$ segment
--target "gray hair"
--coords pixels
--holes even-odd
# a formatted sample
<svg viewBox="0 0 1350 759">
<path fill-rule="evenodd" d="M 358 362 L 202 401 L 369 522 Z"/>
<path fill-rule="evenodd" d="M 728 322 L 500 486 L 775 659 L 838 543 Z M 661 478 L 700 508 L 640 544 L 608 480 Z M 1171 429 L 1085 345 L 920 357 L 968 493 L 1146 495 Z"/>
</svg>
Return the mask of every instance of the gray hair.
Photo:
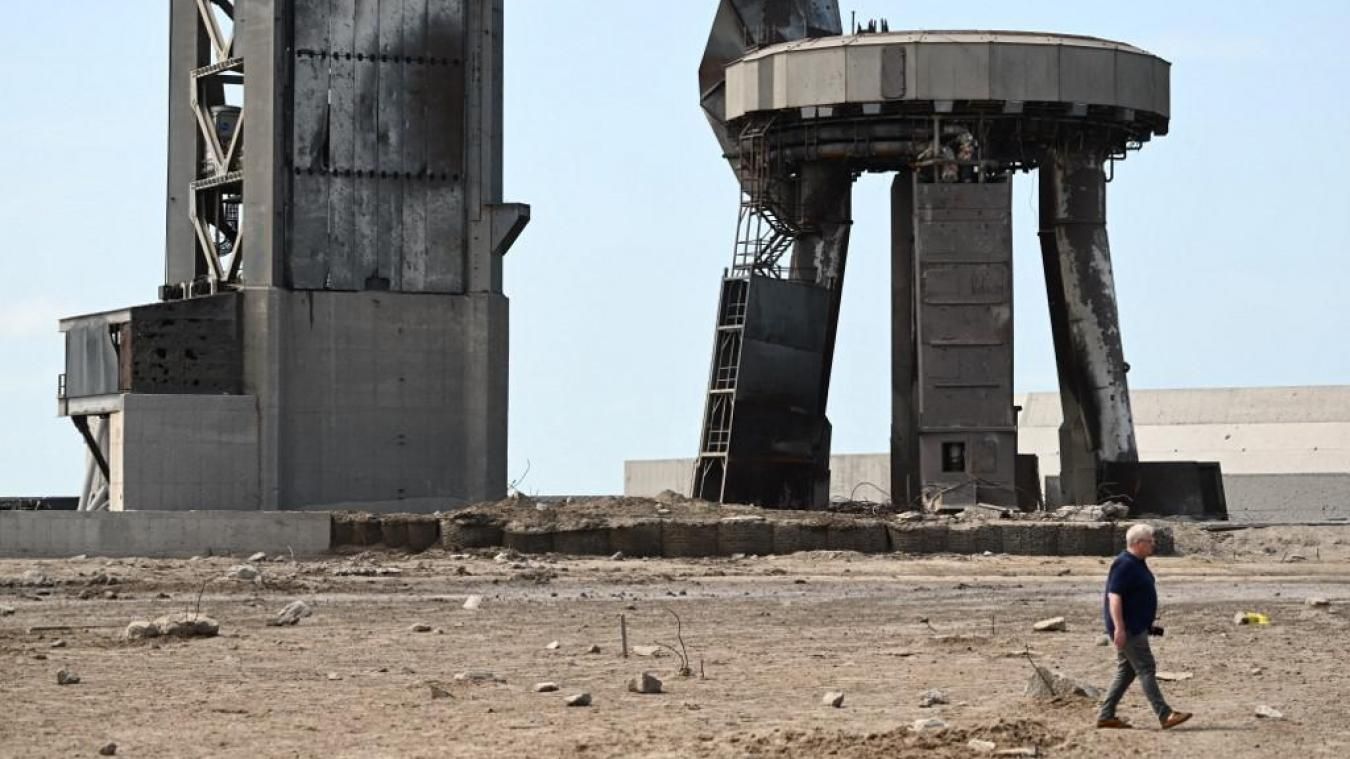
<svg viewBox="0 0 1350 759">
<path fill-rule="evenodd" d="M 1127 547 L 1154 537 L 1154 529 L 1151 525 L 1140 523 L 1130 527 L 1126 533 L 1126 543 Z"/>
</svg>

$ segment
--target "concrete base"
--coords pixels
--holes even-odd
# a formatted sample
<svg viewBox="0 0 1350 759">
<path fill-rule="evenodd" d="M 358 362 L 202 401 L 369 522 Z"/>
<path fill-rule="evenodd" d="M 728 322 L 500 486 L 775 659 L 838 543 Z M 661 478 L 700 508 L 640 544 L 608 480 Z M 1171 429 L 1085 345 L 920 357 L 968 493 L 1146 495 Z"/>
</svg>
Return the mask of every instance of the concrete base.
<svg viewBox="0 0 1350 759">
<path fill-rule="evenodd" d="M 246 556 L 258 551 L 299 556 L 312 556 L 328 553 L 331 539 L 331 515 L 324 513 L 236 512 L 196 511 L 164 512 L 148 511 L 140 512 L 0 512 L 0 557 L 62 558 L 81 554 L 110 557 L 138 556 L 168 558 L 227 554 Z"/>
</svg>

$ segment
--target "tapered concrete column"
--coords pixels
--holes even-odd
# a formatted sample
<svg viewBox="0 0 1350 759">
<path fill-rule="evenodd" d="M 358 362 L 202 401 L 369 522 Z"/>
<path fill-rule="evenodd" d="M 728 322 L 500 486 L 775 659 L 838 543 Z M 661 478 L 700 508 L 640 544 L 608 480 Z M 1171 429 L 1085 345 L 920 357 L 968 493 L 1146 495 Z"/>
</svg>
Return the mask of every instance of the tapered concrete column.
<svg viewBox="0 0 1350 759">
<path fill-rule="evenodd" d="M 915 280 L 913 206 L 913 174 L 906 172 L 895 175 L 891 190 L 891 347 L 892 367 L 891 380 L 890 493 L 894 504 L 914 504 L 922 489 L 919 461 L 918 418 L 915 402 L 915 391 L 917 379 L 917 349 L 915 327 Z"/>
<path fill-rule="evenodd" d="M 1097 501 L 1097 465 L 1104 461 L 1138 461 L 1106 225 L 1106 190 L 1102 155 L 1053 149 L 1044 154 L 1040 171 L 1040 237 L 1064 417 L 1060 432 L 1061 456 L 1061 487 L 1066 502 L 1088 503 Z"/>
</svg>

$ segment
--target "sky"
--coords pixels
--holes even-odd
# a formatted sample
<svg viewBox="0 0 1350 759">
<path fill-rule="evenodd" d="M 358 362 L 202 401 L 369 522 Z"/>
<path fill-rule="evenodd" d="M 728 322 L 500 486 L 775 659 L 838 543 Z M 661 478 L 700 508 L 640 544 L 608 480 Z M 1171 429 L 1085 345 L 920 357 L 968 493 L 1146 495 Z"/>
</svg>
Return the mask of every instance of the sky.
<svg viewBox="0 0 1350 759">
<path fill-rule="evenodd" d="M 697 448 L 721 269 L 731 262 L 738 187 L 698 107 L 696 72 L 717 0 L 507 0 L 505 200 L 531 203 L 534 218 L 505 261 L 505 289 L 511 300 L 510 475 L 527 493 L 621 493 L 624 459 L 690 457 Z M 843 18 L 889 18 L 891 29 L 1019 29 L 1095 35 L 1134 44 L 1173 62 L 1171 132 L 1118 165 L 1109 188 L 1108 216 L 1124 346 L 1133 388 L 1350 384 L 1350 152 L 1350 99 L 1343 96 L 1350 77 L 1350 5 L 1342 2 L 1135 2 L 1127 9 L 1104 3 L 977 0 L 949 4 L 843 0 Z M 56 417 L 56 385 L 64 357 L 57 318 L 153 301 L 163 273 L 168 18 L 164 2 L 25 3 L 25 23 L 0 25 L 0 496 L 76 494 L 82 470 L 83 444 L 69 420 Z M 854 187 L 855 217 L 829 405 L 836 454 L 885 451 L 889 431 L 888 175 L 866 175 Z M 1055 390 L 1055 371 L 1035 229 L 1035 175 L 1014 179 L 1016 391 Z"/>
</svg>

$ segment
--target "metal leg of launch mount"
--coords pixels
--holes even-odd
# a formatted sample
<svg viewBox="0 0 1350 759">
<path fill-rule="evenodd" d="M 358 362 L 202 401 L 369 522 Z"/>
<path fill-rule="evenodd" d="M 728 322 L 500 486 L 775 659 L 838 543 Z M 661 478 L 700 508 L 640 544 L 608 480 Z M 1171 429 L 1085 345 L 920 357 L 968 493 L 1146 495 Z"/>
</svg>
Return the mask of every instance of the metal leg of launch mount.
<svg viewBox="0 0 1350 759">
<path fill-rule="evenodd" d="M 1040 236 L 1064 421 L 1060 429 L 1061 487 L 1065 503 L 1095 503 L 1098 499 L 1098 473 L 1103 462 L 1131 462 L 1138 461 L 1106 225 L 1106 180 L 1102 154 L 1050 150 L 1043 157 L 1040 172 Z"/>
</svg>

